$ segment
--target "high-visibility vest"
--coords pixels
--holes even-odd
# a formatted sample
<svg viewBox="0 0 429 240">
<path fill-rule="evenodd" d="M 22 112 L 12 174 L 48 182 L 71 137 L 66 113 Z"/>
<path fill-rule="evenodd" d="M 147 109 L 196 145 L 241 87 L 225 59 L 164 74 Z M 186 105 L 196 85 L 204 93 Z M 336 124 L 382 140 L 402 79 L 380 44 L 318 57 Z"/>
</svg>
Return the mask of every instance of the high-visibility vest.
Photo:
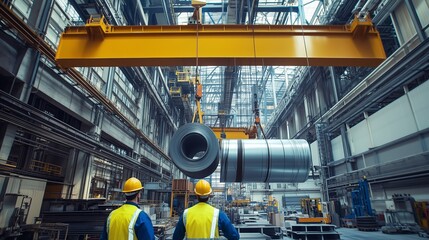
<svg viewBox="0 0 429 240">
<path fill-rule="evenodd" d="M 107 229 L 108 239 L 113 240 L 131 240 L 138 239 L 134 231 L 134 227 L 139 215 L 142 210 L 135 206 L 130 204 L 124 204 L 119 208 L 111 212 L 107 220 L 107 224 L 106 229 Z"/>
<path fill-rule="evenodd" d="M 185 226 L 187 239 L 212 239 L 219 238 L 218 222 L 219 216 L 219 209 L 215 208 L 208 204 L 200 202 L 192 207 L 185 210 L 183 214 L 183 222 Z"/>
</svg>

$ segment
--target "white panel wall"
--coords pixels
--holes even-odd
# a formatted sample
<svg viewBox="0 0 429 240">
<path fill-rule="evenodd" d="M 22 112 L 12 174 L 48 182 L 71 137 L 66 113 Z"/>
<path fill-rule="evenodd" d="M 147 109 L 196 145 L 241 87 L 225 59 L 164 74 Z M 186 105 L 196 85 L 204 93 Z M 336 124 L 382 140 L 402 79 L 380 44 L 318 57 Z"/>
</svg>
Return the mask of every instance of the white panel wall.
<svg viewBox="0 0 429 240">
<path fill-rule="evenodd" d="M 408 93 L 408 99 L 406 94 L 390 104 L 368 118 L 368 121 L 362 121 L 348 130 L 348 134 L 352 155 L 359 154 L 368 150 L 373 147 L 381 145 L 400 138 L 413 133 L 417 131 L 429 128 L 429 98 L 428 94 L 429 90 L 429 81 L 427 81 Z M 340 141 L 340 137 L 338 137 L 332 141 L 333 147 L 334 159 L 339 159 L 341 148 L 338 148 L 336 143 L 334 151 L 334 142 Z M 370 126 L 373 138 L 371 140 L 370 132 L 368 128 L 368 122 Z M 338 145 L 342 147 L 341 142 Z"/>
<path fill-rule="evenodd" d="M 351 154 L 353 155 L 361 153 L 366 151 L 370 148 L 373 147 L 372 143 L 372 139 L 370 138 L 369 131 L 366 120 L 364 120 L 359 123 L 351 128 L 348 132 L 349 139 L 351 150 Z"/>
<path fill-rule="evenodd" d="M 415 116 L 418 128 L 418 130 L 422 130 L 428 128 L 429 126 L 429 95 L 428 97 L 429 89 L 429 81 L 426 81 L 417 88 L 409 92 L 409 97 Z"/>
<path fill-rule="evenodd" d="M 418 17 L 419 18 L 423 28 L 424 28 L 429 25 L 429 13 L 428 15 L 429 9 L 429 0 L 413 0 L 413 3 L 415 7 Z M 425 32 L 427 33 L 425 34 L 429 34 L 429 28 L 427 28 Z"/>
<path fill-rule="evenodd" d="M 310 144 L 310 148 L 312 161 L 313 166 L 321 166 L 319 153 L 318 150 L 318 141 L 314 141 L 314 142 Z"/>
<path fill-rule="evenodd" d="M 379 146 L 387 143 L 415 132 L 417 131 L 417 127 L 410 106 L 408 99 L 404 96 L 403 96 L 377 112 L 368 118 L 369 125 L 371 130 L 375 146 Z"/>
<path fill-rule="evenodd" d="M 402 45 L 408 41 L 415 35 L 416 35 L 416 30 L 414 26 L 411 18 L 407 9 L 405 1 L 402 1 L 396 8 L 394 12 L 395 20 L 397 21 L 394 21 L 394 26 L 398 35 L 398 39 Z"/>
<path fill-rule="evenodd" d="M 46 181 L 40 180 L 42 181 L 30 179 L 23 179 L 20 191 L 20 194 L 27 195 L 31 197 L 32 199 L 30 210 L 28 214 L 26 223 L 31 224 L 35 223 L 35 218 L 40 216 L 41 207 L 46 185 Z"/>
<path fill-rule="evenodd" d="M 42 179 L 35 179 L 15 177 L 10 177 L 6 193 L 18 194 L 22 195 L 26 195 L 32 198 L 31 204 L 30 206 L 30 210 L 28 214 L 26 223 L 31 224 L 35 223 L 35 217 L 39 217 L 46 185 L 46 181 Z M 15 206 L 19 208 L 19 205 Z"/>
<path fill-rule="evenodd" d="M 332 151 L 333 159 L 334 160 L 339 160 L 344 158 L 345 157 L 343 149 L 342 138 L 341 140 L 341 135 L 331 140 Z"/>
</svg>

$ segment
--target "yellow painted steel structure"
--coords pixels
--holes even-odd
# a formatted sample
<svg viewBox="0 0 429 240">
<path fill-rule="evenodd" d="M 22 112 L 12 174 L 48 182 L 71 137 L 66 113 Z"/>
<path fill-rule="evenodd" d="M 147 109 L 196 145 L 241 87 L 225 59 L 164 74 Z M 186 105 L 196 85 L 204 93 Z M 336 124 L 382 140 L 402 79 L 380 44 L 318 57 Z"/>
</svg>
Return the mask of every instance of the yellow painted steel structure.
<svg viewBox="0 0 429 240">
<path fill-rule="evenodd" d="M 139 26 L 111 26 L 104 23 L 103 18 L 80 27 L 67 27 L 61 37 L 56 57 L 57 63 L 63 68 L 87 66 L 217 66 L 264 65 L 285 65 L 296 66 L 300 65 L 319 66 L 378 66 L 386 57 L 379 33 L 368 19 L 356 19 L 349 25 L 210 25 Z"/>
<path fill-rule="evenodd" d="M 249 139 L 249 136 L 245 133 L 247 132 L 247 128 L 223 128 L 223 129 L 219 127 L 211 127 L 212 130 L 218 139 L 221 139 L 221 135 L 222 131 L 225 133 L 226 137 L 226 139 Z"/>
</svg>

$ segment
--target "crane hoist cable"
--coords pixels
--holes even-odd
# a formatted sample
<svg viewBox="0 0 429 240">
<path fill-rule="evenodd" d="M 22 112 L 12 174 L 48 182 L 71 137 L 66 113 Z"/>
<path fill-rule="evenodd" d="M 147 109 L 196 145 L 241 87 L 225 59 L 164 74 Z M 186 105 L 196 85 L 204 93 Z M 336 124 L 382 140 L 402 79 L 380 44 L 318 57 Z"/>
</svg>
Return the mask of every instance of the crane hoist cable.
<svg viewBox="0 0 429 240">
<path fill-rule="evenodd" d="M 198 69 L 199 65 L 199 51 L 199 28 L 201 17 L 199 13 L 199 12 L 201 5 L 194 5 L 195 8 L 193 17 L 195 21 L 196 25 L 196 58 L 195 79 L 195 96 L 196 108 L 193 116 L 192 123 L 194 123 L 197 115 L 198 113 L 198 119 L 200 124 L 202 124 L 203 123 L 201 107 L 201 103 L 200 103 L 202 96 L 202 85 L 200 82 Z"/>
<path fill-rule="evenodd" d="M 254 91 L 253 92 L 253 103 L 252 101 L 253 107 L 253 111 L 255 119 L 254 120 L 254 130 L 257 131 L 257 127 L 259 127 L 264 139 L 267 139 L 264 131 L 262 126 L 260 122 L 260 115 L 258 97 L 258 79 L 257 72 L 258 74 L 257 65 L 256 46 L 255 33 L 254 24 L 252 24 L 253 40 L 253 47 L 255 67 L 255 78 L 256 82 Z M 262 68 L 264 65 L 263 59 L 262 58 Z"/>
</svg>

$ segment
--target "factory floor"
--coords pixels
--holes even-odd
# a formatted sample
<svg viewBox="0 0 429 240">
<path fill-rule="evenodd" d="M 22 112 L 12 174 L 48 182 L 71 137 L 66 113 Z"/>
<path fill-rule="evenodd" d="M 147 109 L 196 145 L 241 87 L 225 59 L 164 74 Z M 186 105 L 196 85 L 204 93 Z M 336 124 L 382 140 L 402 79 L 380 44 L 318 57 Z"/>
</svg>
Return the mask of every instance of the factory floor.
<svg viewBox="0 0 429 240">
<path fill-rule="evenodd" d="M 341 240 L 423 240 L 428 238 L 423 238 L 418 236 L 418 234 L 385 234 L 380 231 L 373 231 L 375 232 L 367 231 L 360 231 L 356 228 L 337 228 L 334 230 L 340 234 Z M 248 236 L 242 233 L 241 240 L 263 240 L 263 238 L 259 238 L 256 236 Z M 166 240 L 172 240 L 172 235 L 174 228 L 169 230 L 166 234 L 167 235 Z M 292 240 L 292 238 L 284 237 L 283 240 Z"/>
<path fill-rule="evenodd" d="M 368 231 L 360 231 L 355 228 L 337 228 L 336 230 L 341 236 L 341 240 L 363 240 L 361 239 L 369 240 L 373 240 L 371 239 L 378 240 L 415 240 L 417 239 L 422 240 L 426 239 L 418 236 L 418 234 L 385 234 L 380 231 L 381 230 L 372 232 Z"/>
<path fill-rule="evenodd" d="M 417 235 L 419 234 L 385 234 L 380 231 L 360 231 L 355 228 L 337 228 L 334 230 L 340 234 L 340 239 L 343 240 L 423 240 L 427 238 L 422 238 Z M 291 240 L 294 238 L 284 237 L 283 240 Z M 311 237 L 307 239 L 323 239 L 321 238 L 316 238 L 318 237 L 312 238 Z M 327 238 L 330 239 L 332 238 Z"/>
</svg>

